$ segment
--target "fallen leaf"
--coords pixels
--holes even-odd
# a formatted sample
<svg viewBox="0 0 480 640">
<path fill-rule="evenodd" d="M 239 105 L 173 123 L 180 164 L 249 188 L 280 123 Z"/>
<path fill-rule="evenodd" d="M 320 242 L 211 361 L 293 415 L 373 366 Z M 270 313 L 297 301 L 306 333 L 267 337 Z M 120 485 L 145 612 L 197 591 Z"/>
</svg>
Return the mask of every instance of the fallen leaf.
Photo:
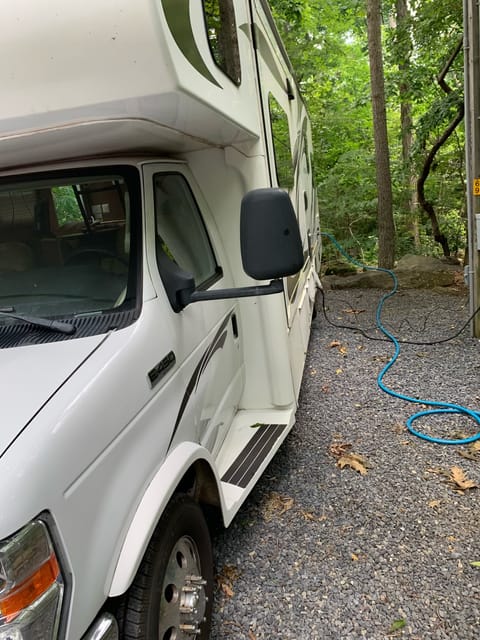
<svg viewBox="0 0 480 640">
<path fill-rule="evenodd" d="M 428 506 L 432 508 L 436 508 L 439 507 L 441 503 L 440 500 L 432 500 L 428 502 Z"/>
<path fill-rule="evenodd" d="M 239 569 L 235 566 L 231 565 L 224 565 L 221 571 L 215 578 L 216 581 L 219 587 L 222 591 L 228 598 L 232 598 L 234 595 L 233 584 L 239 577 L 241 573 Z"/>
<path fill-rule="evenodd" d="M 405 627 L 406 625 L 406 620 L 404 619 L 399 619 L 394 621 L 391 625 L 390 629 L 390 633 L 393 633 Z"/>
<path fill-rule="evenodd" d="M 334 340 L 329 344 L 329 348 L 338 348 L 338 351 L 344 356 L 346 355 L 348 350 L 346 346 L 344 345 L 339 341 Z"/>
<path fill-rule="evenodd" d="M 249 640 L 257 640 L 257 636 L 252 632 L 254 631 L 249 630 Z"/>
<path fill-rule="evenodd" d="M 355 315 L 366 312 L 365 311 L 365 309 L 343 309 L 344 313 L 349 314 L 355 314 Z"/>
<path fill-rule="evenodd" d="M 226 596 L 230 598 L 234 596 L 234 592 L 230 585 L 229 585 L 226 583 L 221 583 L 220 586 L 223 592 Z"/>
<path fill-rule="evenodd" d="M 402 433 L 406 432 L 407 429 L 405 424 L 403 423 L 398 423 L 400 422 L 394 424 L 393 427 L 393 431 L 398 434 L 402 434 Z"/>
<path fill-rule="evenodd" d="M 478 486 L 475 482 L 467 478 L 464 472 L 461 468 L 457 466 L 453 466 L 450 470 L 449 482 L 457 488 L 463 491 L 470 489 L 477 488 Z"/>
<path fill-rule="evenodd" d="M 239 578 L 241 574 L 240 570 L 236 566 L 232 565 L 224 565 L 223 569 L 222 570 L 222 575 L 227 579 L 231 581 L 235 581 Z"/>
<path fill-rule="evenodd" d="M 336 374 L 339 375 L 343 373 L 343 370 L 341 368 L 337 368 L 339 369 L 336 369 Z"/>
<path fill-rule="evenodd" d="M 469 445 L 467 449 L 465 449 L 458 451 L 459 455 L 467 459 L 475 461 L 480 461 L 480 441 L 475 441 Z"/>
<path fill-rule="evenodd" d="M 355 562 L 359 560 L 359 556 L 356 554 L 352 552 L 350 555 L 351 555 L 351 560 Z"/>
<path fill-rule="evenodd" d="M 337 465 L 341 470 L 347 466 L 358 472 L 362 475 L 366 475 L 368 472 L 366 460 L 360 455 L 352 453 L 348 453 L 338 458 Z"/>
<path fill-rule="evenodd" d="M 435 468 L 430 468 L 426 469 L 426 472 L 444 476 L 444 477 L 449 478 L 449 472 L 444 470 L 444 469 L 437 467 Z"/>
<path fill-rule="evenodd" d="M 268 522 L 275 516 L 280 516 L 293 507 L 294 499 L 290 497 L 281 495 L 275 492 L 271 492 L 267 497 L 262 509 L 262 514 L 265 521 Z"/>
<path fill-rule="evenodd" d="M 321 391 L 326 394 L 329 393 L 330 393 L 330 386 L 326 384 L 321 387 Z"/>
<path fill-rule="evenodd" d="M 317 520 L 317 519 L 313 513 L 302 510 L 301 509 L 301 513 L 304 519 L 308 521 L 313 521 Z"/>
<path fill-rule="evenodd" d="M 473 567 L 480 567 L 480 561 L 474 561 L 470 562 L 470 565 Z"/>
<path fill-rule="evenodd" d="M 480 458 L 479 457 L 478 453 L 469 451 L 470 450 L 460 450 L 459 449 L 458 454 L 464 458 L 469 460 L 476 461 Z"/>
<path fill-rule="evenodd" d="M 351 449 L 352 445 L 351 443 L 339 442 L 333 442 L 330 446 L 329 453 L 335 457 L 340 457 L 345 454 L 346 454 L 349 449 Z"/>
</svg>

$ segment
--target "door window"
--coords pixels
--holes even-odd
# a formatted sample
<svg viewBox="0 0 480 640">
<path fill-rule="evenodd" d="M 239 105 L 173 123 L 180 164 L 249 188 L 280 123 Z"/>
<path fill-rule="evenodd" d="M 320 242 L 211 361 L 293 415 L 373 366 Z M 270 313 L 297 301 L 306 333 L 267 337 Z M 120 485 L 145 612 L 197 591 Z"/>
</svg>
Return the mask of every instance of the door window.
<svg viewBox="0 0 480 640">
<path fill-rule="evenodd" d="M 273 95 L 269 93 L 269 107 L 272 137 L 275 159 L 278 186 L 289 190 L 293 188 L 294 182 L 294 173 L 289 129 L 288 116 Z"/>
<path fill-rule="evenodd" d="M 221 272 L 218 266 L 197 204 L 186 180 L 181 174 L 169 173 L 154 175 L 154 184 L 157 261 L 160 250 L 165 254 L 183 270 L 194 276 L 196 288 L 205 288 L 220 276 Z"/>
</svg>

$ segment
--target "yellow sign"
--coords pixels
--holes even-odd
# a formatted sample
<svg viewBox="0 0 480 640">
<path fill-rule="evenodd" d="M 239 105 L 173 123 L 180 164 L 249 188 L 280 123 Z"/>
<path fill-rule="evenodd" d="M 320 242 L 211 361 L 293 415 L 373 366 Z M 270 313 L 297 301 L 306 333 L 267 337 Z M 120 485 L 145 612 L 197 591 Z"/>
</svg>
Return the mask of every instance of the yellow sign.
<svg viewBox="0 0 480 640">
<path fill-rule="evenodd" d="M 480 196 L 480 179 L 476 178 L 478 179 L 474 179 L 473 184 L 473 194 L 476 196 Z"/>
</svg>

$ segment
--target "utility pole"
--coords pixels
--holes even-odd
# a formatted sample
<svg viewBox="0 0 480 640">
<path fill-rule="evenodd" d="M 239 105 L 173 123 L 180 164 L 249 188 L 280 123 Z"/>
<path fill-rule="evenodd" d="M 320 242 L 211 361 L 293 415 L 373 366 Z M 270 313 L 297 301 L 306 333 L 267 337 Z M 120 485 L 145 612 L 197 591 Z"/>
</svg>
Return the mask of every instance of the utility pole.
<svg viewBox="0 0 480 640">
<path fill-rule="evenodd" d="M 480 40 L 479 9 L 478 0 L 464 0 L 465 92 L 467 190 L 468 222 L 468 281 L 470 296 L 470 309 L 472 314 L 480 305 Z M 477 315 L 472 322 L 472 332 L 475 337 L 480 337 L 480 314 Z"/>
</svg>

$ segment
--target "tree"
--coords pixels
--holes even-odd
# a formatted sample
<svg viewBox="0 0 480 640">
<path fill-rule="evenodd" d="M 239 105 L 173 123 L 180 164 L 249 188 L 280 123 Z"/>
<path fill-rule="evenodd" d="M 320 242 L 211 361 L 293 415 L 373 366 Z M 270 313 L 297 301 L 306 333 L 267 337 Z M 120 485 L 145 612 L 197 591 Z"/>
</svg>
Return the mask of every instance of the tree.
<svg viewBox="0 0 480 640">
<path fill-rule="evenodd" d="M 450 249 L 447 236 L 441 231 L 433 204 L 426 198 L 425 191 L 425 183 L 430 173 L 435 158 L 440 149 L 448 140 L 463 119 L 464 115 L 464 104 L 463 99 L 460 100 L 454 95 L 453 110 L 453 114 L 447 126 L 434 142 L 429 152 L 426 154 L 417 184 L 417 191 L 419 203 L 427 214 L 431 222 L 434 239 L 441 245 L 445 257 L 450 257 Z M 461 50 L 463 43 L 463 39 L 461 39 L 450 56 L 437 78 L 438 83 L 447 96 L 452 95 L 452 89 L 447 83 L 445 78 L 453 63 Z"/>
<path fill-rule="evenodd" d="M 412 100 L 412 84 L 410 74 L 410 62 L 413 50 L 411 16 L 407 0 L 395 0 L 394 37 L 392 47 L 394 58 L 398 65 L 398 91 L 400 106 L 400 121 L 402 149 L 401 161 L 400 208 L 406 222 L 406 226 L 411 232 L 415 251 L 420 249 L 419 225 L 416 204 L 416 181 L 413 170 L 412 161 L 413 131 Z"/>
<path fill-rule="evenodd" d="M 383 47 L 378 46 L 383 67 L 378 75 L 383 76 L 386 111 L 379 110 L 387 124 L 388 146 L 385 140 L 385 126 L 382 147 L 388 150 L 388 160 L 381 165 L 375 159 L 372 95 L 367 36 L 365 27 L 367 0 L 269 0 L 276 20 L 290 56 L 311 116 L 314 147 L 314 164 L 323 228 L 332 232 L 348 251 L 369 264 L 378 262 L 378 249 L 383 248 L 385 231 L 377 217 L 389 209 L 382 200 L 389 191 L 377 186 L 376 169 L 390 167 L 392 205 L 396 231 L 390 218 L 390 230 L 386 234 L 395 240 L 397 257 L 410 252 L 439 255 L 443 252 L 434 239 L 436 232 L 416 197 L 417 184 L 428 156 L 454 117 L 462 100 L 463 70 L 461 51 L 449 68 L 447 81 L 452 93 L 446 94 L 435 80 L 462 34 L 462 8 L 460 0 L 382 0 L 384 14 L 389 20 L 380 21 L 379 0 L 375 2 Z M 454 251 L 465 246 L 465 227 L 462 217 L 465 211 L 463 129 L 459 125 L 435 153 L 423 184 L 424 199 L 433 206 L 439 228 Z"/>
<path fill-rule="evenodd" d="M 367 25 L 371 86 L 372 106 L 375 148 L 378 201 L 377 219 L 378 223 L 378 266 L 385 268 L 392 268 L 394 264 L 395 252 L 395 230 L 393 216 L 393 201 L 386 111 L 381 29 L 381 0 L 367 0 Z"/>
</svg>

